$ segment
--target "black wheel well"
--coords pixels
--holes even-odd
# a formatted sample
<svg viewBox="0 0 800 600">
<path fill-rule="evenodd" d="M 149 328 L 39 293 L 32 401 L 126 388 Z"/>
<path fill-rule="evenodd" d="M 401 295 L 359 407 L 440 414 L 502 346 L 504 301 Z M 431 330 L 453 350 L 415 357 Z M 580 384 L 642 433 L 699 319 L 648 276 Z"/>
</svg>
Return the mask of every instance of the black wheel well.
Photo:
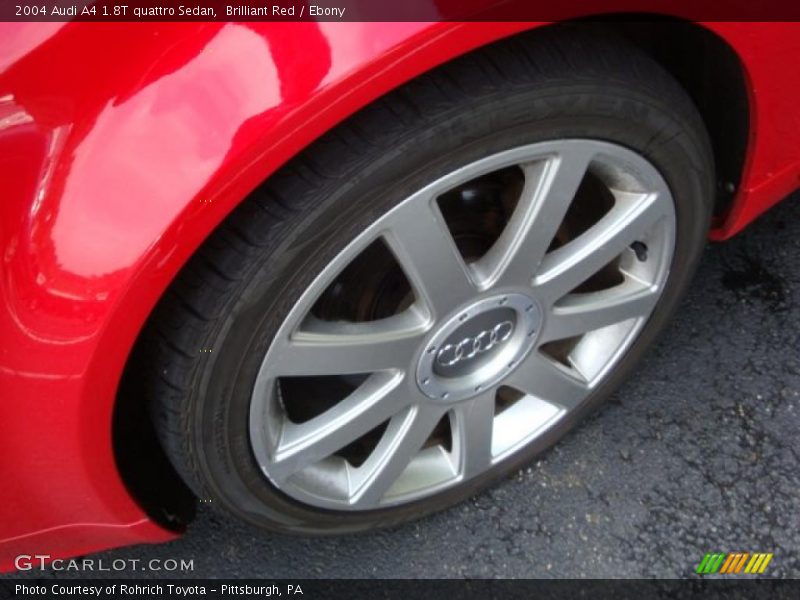
<svg viewBox="0 0 800 600">
<path fill-rule="evenodd" d="M 582 20 L 576 21 L 592 27 L 603 28 L 623 37 L 653 58 L 678 81 L 695 103 L 705 124 L 711 140 L 716 169 L 716 186 L 715 215 L 724 214 L 739 186 L 746 156 L 750 125 L 750 111 L 745 71 L 738 55 L 728 43 L 714 32 L 699 24 L 668 17 L 654 18 L 650 15 L 616 15 L 598 20 Z"/>
</svg>

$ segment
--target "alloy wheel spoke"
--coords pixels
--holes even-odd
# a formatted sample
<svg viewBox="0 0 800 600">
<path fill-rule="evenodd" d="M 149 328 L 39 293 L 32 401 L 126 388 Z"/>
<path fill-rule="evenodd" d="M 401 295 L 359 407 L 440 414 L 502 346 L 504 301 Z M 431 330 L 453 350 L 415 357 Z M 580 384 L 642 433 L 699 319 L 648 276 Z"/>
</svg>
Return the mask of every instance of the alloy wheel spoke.
<svg viewBox="0 0 800 600">
<path fill-rule="evenodd" d="M 484 471 L 490 466 L 492 458 L 492 439 L 494 424 L 495 401 L 496 389 L 491 389 L 468 401 L 461 403 L 453 409 L 454 421 L 453 434 L 455 443 L 458 449 L 458 471 L 465 479 L 473 477 Z"/>
<path fill-rule="evenodd" d="M 627 278 L 624 283 L 611 289 L 588 293 L 567 295 L 554 305 L 544 325 L 539 338 L 540 343 L 569 338 L 634 318 L 643 317 L 650 313 L 660 297 L 659 289 L 654 286 L 646 284 L 632 278 Z"/>
<path fill-rule="evenodd" d="M 393 417 L 381 439 L 369 457 L 351 476 L 351 503 L 355 506 L 376 506 L 420 450 L 445 412 L 445 408 L 425 403 L 408 407 L 404 412 Z"/>
<path fill-rule="evenodd" d="M 480 274 L 482 280 L 491 284 L 504 284 L 513 285 L 530 282 L 564 218 L 579 187 L 594 154 L 591 146 L 565 144 L 553 158 L 522 165 L 525 181 L 517 206 L 508 223 L 496 242 L 474 267 Z"/>
<path fill-rule="evenodd" d="M 370 373 L 383 370 L 405 369 L 422 342 L 429 324 L 411 309 L 409 313 L 377 321 L 361 323 L 329 323 L 313 319 L 309 320 L 310 326 L 293 334 L 271 353 L 272 372 L 281 376 L 302 376 Z"/>
<path fill-rule="evenodd" d="M 464 301 L 474 296 L 477 291 L 464 261 L 453 239 L 435 200 L 428 197 L 421 197 L 398 208 L 391 214 L 385 240 L 410 281 L 414 289 L 437 319 Z"/>
<path fill-rule="evenodd" d="M 571 371 L 555 363 L 534 351 L 509 377 L 505 383 L 519 391 L 560 406 L 568 410 L 578 405 L 589 394 L 589 388 L 586 382 L 577 374 L 573 375 Z"/>
<path fill-rule="evenodd" d="M 621 194 L 614 207 L 587 231 L 575 239 L 545 255 L 534 281 L 534 287 L 540 297 L 546 297 L 550 302 L 554 302 L 574 289 L 619 256 L 628 246 L 641 237 L 646 237 L 647 232 L 665 215 L 664 203 L 656 192 L 651 194 Z"/>
<path fill-rule="evenodd" d="M 408 396 L 403 385 L 403 376 L 399 374 L 389 375 L 384 373 L 372 376 L 347 397 L 325 412 L 303 423 L 284 422 L 278 447 L 275 451 L 270 471 L 274 479 L 284 479 L 308 466 L 333 454 L 346 445 L 370 431 L 407 407 Z"/>
</svg>

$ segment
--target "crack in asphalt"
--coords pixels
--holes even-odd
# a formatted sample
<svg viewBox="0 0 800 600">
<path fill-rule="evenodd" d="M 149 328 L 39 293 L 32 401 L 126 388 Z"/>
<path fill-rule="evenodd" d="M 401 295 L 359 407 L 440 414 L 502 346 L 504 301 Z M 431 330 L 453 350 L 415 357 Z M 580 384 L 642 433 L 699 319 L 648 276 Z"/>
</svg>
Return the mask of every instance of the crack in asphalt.
<svg viewBox="0 0 800 600">
<path fill-rule="evenodd" d="M 140 546 L 101 553 L 94 558 L 193 559 L 197 576 L 227 577 L 690 577 L 706 552 L 774 552 L 766 577 L 800 577 L 800 436 L 800 306 L 796 302 L 800 284 L 800 192 L 729 242 L 707 247 L 698 275 L 676 318 L 629 382 L 600 410 L 539 459 L 498 486 L 447 511 L 394 530 L 341 538 L 293 538 L 261 533 L 200 506 L 197 520 L 182 539 L 158 546 Z M 161 576 L 159 572 L 132 572 L 107 575 Z"/>
</svg>

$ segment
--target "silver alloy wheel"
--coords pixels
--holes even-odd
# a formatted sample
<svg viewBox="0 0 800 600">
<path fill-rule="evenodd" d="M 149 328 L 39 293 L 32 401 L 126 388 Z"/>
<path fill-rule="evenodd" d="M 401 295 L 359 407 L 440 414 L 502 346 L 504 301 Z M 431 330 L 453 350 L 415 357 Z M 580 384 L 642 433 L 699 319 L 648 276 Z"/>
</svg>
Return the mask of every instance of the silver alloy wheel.
<svg viewBox="0 0 800 600">
<path fill-rule="evenodd" d="M 284 321 L 263 359 L 252 394 L 250 413 L 250 443 L 262 471 L 275 487 L 299 502 L 326 509 L 369 510 L 415 501 L 477 476 L 531 442 L 567 414 L 580 406 L 630 347 L 663 292 L 675 244 L 675 210 L 668 186 L 654 167 L 641 156 L 621 146 L 596 140 L 572 139 L 526 145 L 486 157 L 446 175 L 399 203 L 354 239 L 310 285 Z M 355 322 L 319 319 L 311 309 L 342 272 L 376 241 L 383 241 L 409 281 L 414 296 L 396 314 L 375 320 Z M 438 203 L 443 194 L 478 178 L 509 167 L 519 169 L 524 179 L 513 211 L 490 249 L 474 261 L 463 260 Z M 322 412 L 300 422 L 289 417 L 280 389 L 279 379 L 335 375 L 356 376 L 352 391 Z M 566 244 L 553 242 L 587 173 L 603 183 L 612 201 L 607 210 Z M 341 449 L 373 430 L 380 435 L 362 463 L 354 464 L 340 454 Z M 609 267 L 619 277 L 611 287 L 581 292 L 580 285 Z M 444 419 L 449 427 L 449 445 L 431 439 L 431 433 Z M 558 357 L 549 349 L 565 341 Z M 499 399 L 510 390 L 514 401 Z"/>
</svg>

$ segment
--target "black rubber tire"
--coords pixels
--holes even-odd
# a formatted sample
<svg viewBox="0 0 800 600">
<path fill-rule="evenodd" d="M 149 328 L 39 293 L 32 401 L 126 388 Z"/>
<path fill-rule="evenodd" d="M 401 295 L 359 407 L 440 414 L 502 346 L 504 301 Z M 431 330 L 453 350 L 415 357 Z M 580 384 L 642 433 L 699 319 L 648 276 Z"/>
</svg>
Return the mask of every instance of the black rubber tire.
<svg viewBox="0 0 800 600">
<path fill-rule="evenodd" d="M 473 53 L 425 75 L 371 104 L 308 148 L 250 195 L 211 236 L 178 276 L 155 311 L 144 335 L 151 361 L 146 386 L 157 431 L 170 460 L 198 496 L 257 526 L 283 532 L 346 533 L 408 521 L 457 502 L 522 466 L 562 437 L 583 415 L 604 400 L 625 377 L 664 326 L 689 283 L 705 240 L 713 199 L 713 160 L 704 124 L 687 94 L 658 64 L 618 39 L 563 26 L 505 41 Z M 643 332 L 608 379 L 578 413 L 570 415 L 533 444 L 479 477 L 430 498 L 399 507 L 358 513 L 327 511 L 299 504 L 275 489 L 262 475 L 250 450 L 248 430 L 249 396 L 259 366 L 273 334 L 301 292 L 343 246 L 389 208 L 425 184 L 469 162 L 513 146 L 568 136 L 612 141 L 637 151 L 657 167 L 670 187 L 676 203 L 677 244 L 666 291 Z"/>
</svg>

